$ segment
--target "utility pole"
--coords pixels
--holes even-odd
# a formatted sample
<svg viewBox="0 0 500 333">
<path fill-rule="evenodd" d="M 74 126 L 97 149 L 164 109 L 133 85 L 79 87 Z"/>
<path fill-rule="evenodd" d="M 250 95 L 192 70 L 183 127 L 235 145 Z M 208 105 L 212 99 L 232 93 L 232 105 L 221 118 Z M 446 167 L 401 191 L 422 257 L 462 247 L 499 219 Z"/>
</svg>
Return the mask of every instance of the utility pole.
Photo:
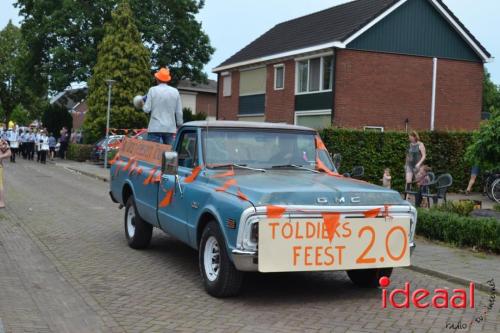
<svg viewBox="0 0 500 333">
<path fill-rule="evenodd" d="M 108 86 L 108 104 L 107 108 L 106 129 L 105 150 L 104 164 L 104 168 L 107 169 L 108 163 L 108 155 L 109 135 L 110 118 L 111 100 L 111 96 L 112 88 L 113 84 L 117 81 L 110 79 L 108 79 L 105 81 Z"/>
</svg>

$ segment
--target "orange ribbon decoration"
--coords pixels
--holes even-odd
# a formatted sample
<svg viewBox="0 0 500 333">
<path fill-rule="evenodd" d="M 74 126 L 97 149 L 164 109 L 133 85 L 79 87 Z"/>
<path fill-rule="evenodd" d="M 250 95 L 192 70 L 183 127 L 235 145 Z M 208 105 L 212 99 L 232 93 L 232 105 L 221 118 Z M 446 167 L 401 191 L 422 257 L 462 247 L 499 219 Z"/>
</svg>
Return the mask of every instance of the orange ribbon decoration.
<svg viewBox="0 0 500 333">
<path fill-rule="evenodd" d="M 197 166 L 197 167 L 193 169 L 192 173 L 187 177 L 184 180 L 185 183 L 192 183 L 197 177 L 201 171 L 202 167 L 201 166 Z"/>
<path fill-rule="evenodd" d="M 120 154 L 118 153 L 117 153 L 112 160 L 108 162 L 111 166 L 112 165 L 120 158 Z"/>
<path fill-rule="evenodd" d="M 317 136 L 316 135 L 315 140 L 316 149 L 323 150 L 327 150 L 326 147 L 323 142 L 319 136 Z"/>
<path fill-rule="evenodd" d="M 148 176 L 144 181 L 143 184 L 146 185 L 150 184 L 155 173 L 156 173 L 157 167 L 156 167 L 152 169 L 151 170 Z"/>
<path fill-rule="evenodd" d="M 248 197 L 239 190 L 237 192 L 237 197 L 244 201 L 249 201 Z"/>
<path fill-rule="evenodd" d="M 270 218 L 281 218 L 286 210 L 286 208 L 278 206 L 268 205 L 266 207 L 267 213 L 267 217 Z"/>
<path fill-rule="evenodd" d="M 162 201 L 159 203 L 159 207 L 163 208 L 169 205 L 170 205 L 171 201 L 172 201 L 173 193 L 174 192 L 173 189 L 170 189 L 166 194 Z"/>
<path fill-rule="evenodd" d="M 128 161 L 128 162 L 123 169 L 123 171 L 127 171 L 131 166 L 133 162 L 134 163 L 136 159 L 135 157 L 130 157 Z"/>
<path fill-rule="evenodd" d="M 235 175 L 233 168 L 232 170 L 230 170 L 226 172 L 218 174 L 211 176 L 211 178 L 223 178 L 236 176 Z"/>
<path fill-rule="evenodd" d="M 322 214 L 323 218 L 323 222 L 326 227 L 327 232 L 330 243 L 331 243 L 335 235 L 336 230 L 340 224 L 340 213 L 324 213 Z"/>
<path fill-rule="evenodd" d="M 222 187 L 220 187 L 216 188 L 216 191 L 223 192 L 225 191 L 232 186 L 236 186 L 237 184 L 236 180 L 234 179 L 230 179 L 224 183 Z"/>
<path fill-rule="evenodd" d="M 376 209 L 369 210 L 363 213 L 366 218 L 373 218 L 377 217 L 380 213 L 381 212 L 381 208 L 374 208 Z"/>
</svg>

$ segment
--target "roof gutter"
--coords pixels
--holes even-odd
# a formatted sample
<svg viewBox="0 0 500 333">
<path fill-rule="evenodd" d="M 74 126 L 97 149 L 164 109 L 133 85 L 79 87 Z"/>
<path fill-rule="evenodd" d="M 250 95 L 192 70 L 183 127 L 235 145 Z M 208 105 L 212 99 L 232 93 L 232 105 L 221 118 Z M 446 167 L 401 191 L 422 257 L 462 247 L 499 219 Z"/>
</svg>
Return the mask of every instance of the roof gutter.
<svg viewBox="0 0 500 333">
<path fill-rule="evenodd" d="M 212 70 L 213 74 L 234 68 L 244 66 L 251 65 L 256 63 L 260 63 L 281 58 L 291 57 L 305 53 L 319 51 L 324 49 L 339 48 L 345 48 L 346 44 L 338 41 L 326 43 L 310 47 L 284 52 L 262 57 L 239 62 L 217 67 Z"/>
</svg>

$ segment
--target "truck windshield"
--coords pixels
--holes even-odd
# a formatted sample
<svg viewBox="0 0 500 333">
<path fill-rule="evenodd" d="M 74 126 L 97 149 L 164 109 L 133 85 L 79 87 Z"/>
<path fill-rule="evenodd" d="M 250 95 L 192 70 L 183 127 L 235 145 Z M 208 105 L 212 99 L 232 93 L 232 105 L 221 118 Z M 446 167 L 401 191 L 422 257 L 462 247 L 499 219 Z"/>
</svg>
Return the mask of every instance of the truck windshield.
<svg viewBox="0 0 500 333">
<path fill-rule="evenodd" d="M 316 156 L 315 137 L 316 133 L 312 132 L 247 129 L 209 129 L 202 132 L 205 165 L 209 168 L 231 167 L 231 164 L 243 165 L 247 167 L 265 169 L 287 168 L 301 172 L 308 169 L 316 169 Z M 323 150 L 318 156 L 325 165 L 332 171 L 336 171 L 328 154 Z M 305 168 L 297 168 L 299 166 Z"/>
</svg>

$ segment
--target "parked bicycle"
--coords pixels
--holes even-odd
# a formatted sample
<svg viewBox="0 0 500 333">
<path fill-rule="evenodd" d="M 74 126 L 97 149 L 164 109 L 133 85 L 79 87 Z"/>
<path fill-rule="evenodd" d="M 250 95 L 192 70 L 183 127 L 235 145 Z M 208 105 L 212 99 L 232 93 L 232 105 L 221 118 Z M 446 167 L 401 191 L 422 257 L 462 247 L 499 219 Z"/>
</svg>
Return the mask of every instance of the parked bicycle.
<svg viewBox="0 0 500 333">
<path fill-rule="evenodd" d="M 485 176 L 485 179 L 483 191 L 490 199 L 497 202 L 498 203 L 500 203 L 500 172 L 486 172 L 484 176 Z"/>
</svg>

